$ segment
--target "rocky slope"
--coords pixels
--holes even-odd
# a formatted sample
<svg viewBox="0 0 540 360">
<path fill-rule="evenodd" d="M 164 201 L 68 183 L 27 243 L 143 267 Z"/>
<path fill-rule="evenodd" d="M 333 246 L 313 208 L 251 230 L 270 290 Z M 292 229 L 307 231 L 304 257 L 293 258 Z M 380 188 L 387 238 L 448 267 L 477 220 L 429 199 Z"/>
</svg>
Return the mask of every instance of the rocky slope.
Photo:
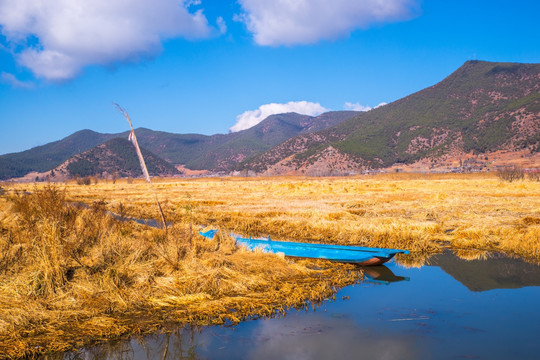
<svg viewBox="0 0 540 360">
<path fill-rule="evenodd" d="M 291 113 L 270 116 L 254 127 L 238 132 L 226 134 L 218 134 L 209 136 L 197 134 L 176 134 L 141 128 L 135 129 L 140 145 L 174 165 L 196 170 L 223 171 L 231 171 L 243 160 L 265 151 L 294 136 L 320 130 L 335 125 L 352 117 L 359 113 L 351 111 L 338 111 L 325 113 L 315 117 Z M 0 180 L 21 177 L 31 172 L 41 173 L 49 171 L 75 155 L 84 152 L 113 138 L 128 138 L 128 132 L 113 134 L 102 134 L 89 130 L 81 130 L 61 140 L 18 153 L 8 154 L 0 156 Z"/>
<path fill-rule="evenodd" d="M 132 143 L 126 139 L 118 138 L 114 138 L 80 154 L 75 155 L 56 168 L 49 172 L 50 179 L 55 177 L 70 178 L 93 176 L 108 178 L 129 177 L 140 177 L 143 175 L 135 149 Z M 171 164 L 141 146 L 141 150 L 150 176 L 167 176 L 178 175 L 179 171 Z"/>
<path fill-rule="evenodd" d="M 260 155 L 245 161 L 239 166 L 239 170 L 251 170 L 262 174 L 305 173 L 334 174 L 390 167 L 396 164 L 410 164 L 429 161 L 428 167 L 432 167 L 450 157 L 456 158 L 501 152 L 526 152 L 532 156 L 540 151 L 540 64 L 495 63 L 479 61 L 469 61 L 441 82 L 390 104 L 358 115 L 333 127 L 317 132 L 294 137 Z"/>
</svg>

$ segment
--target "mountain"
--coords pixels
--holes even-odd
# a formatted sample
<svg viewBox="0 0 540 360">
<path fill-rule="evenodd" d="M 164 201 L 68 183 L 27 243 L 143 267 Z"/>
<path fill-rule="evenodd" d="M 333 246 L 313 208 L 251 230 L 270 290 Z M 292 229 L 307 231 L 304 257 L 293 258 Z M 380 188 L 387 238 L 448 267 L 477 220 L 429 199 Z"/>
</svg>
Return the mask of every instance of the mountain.
<svg viewBox="0 0 540 360">
<path fill-rule="evenodd" d="M 437 84 L 389 104 L 364 113 L 343 111 L 326 113 L 315 117 L 290 113 L 270 116 L 252 128 L 233 133 L 212 135 L 188 134 L 174 134 L 141 128 L 135 129 L 140 145 L 170 163 L 195 170 L 223 171 L 244 170 L 270 175 L 279 174 L 337 175 L 382 168 L 407 166 L 434 169 L 455 164 L 481 169 L 503 158 L 510 163 L 521 157 L 540 167 L 540 64 L 497 63 L 480 61 L 469 61 Z M 117 137 L 127 138 L 128 132 L 117 134 L 101 134 L 86 129 L 59 141 L 18 153 L 0 156 L 0 180 L 21 176 L 32 171 L 43 172 L 55 168 L 71 157 Z"/>
<path fill-rule="evenodd" d="M 231 171 L 243 160 L 265 151 L 296 135 L 308 133 L 333 126 L 350 118 L 359 113 L 351 111 L 338 111 L 334 112 L 328 112 L 315 117 L 293 113 L 271 115 L 258 124 L 248 129 L 233 133 L 208 136 L 195 134 L 173 134 L 153 131 L 145 129 L 139 129 L 137 135 L 140 144 L 174 164 L 180 164 L 195 170 Z"/>
<path fill-rule="evenodd" d="M 81 130 L 61 140 L 37 147 L 21 152 L 8 154 L 0 156 L 0 179 L 7 179 L 16 177 L 20 177 L 32 171 L 41 172 L 47 171 L 55 167 L 72 156 L 85 151 L 114 137 L 119 136 L 116 134 L 103 134 L 95 132 L 91 130 Z"/>
<path fill-rule="evenodd" d="M 238 132 L 226 134 L 218 134 L 209 136 L 197 134 L 176 134 L 141 128 L 135 130 L 140 145 L 162 158 L 175 165 L 183 165 L 188 168 L 197 170 L 228 171 L 234 169 L 239 162 L 267 150 L 291 137 L 298 135 L 320 130 L 337 124 L 352 117 L 359 113 L 351 111 L 338 111 L 322 114 L 316 117 L 291 113 L 270 116 L 254 127 Z M 88 130 L 81 130 L 61 140 L 18 153 L 7 154 L 0 156 L 0 180 L 23 176 L 30 172 L 45 172 L 58 166 L 73 156 L 81 153 L 114 138 L 127 138 L 128 132 L 113 134 L 103 134 Z"/>
<path fill-rule="evenodd" d="M 392 103 L 358 115 L 333 127 L 317 132 L 296 136 L 262 154 L 243 162 L 238 168 L 269 174 L 293 173 L 328 174 L 388 167 L 396 163 L 409 164 L 421 161 L 437 162 L 449 157 L 470 154 L 483 154 L 499 151 L 526 151 L 537 154 L 540 150 L 540 64 L 497 63 L 480 61 L 468 61 L 451 75 L 437 84 Z"/>
<path fill-rule="evenodd" d="M 135 149 L 131 142 L 124 138 L 114 138 L 102 144 L 72 157 L 52 171 L 55 176 L 59 176 L 71 178 L 78 177 L 94 176 L 109 177 L 139 177 L 143 175 Z M 141 151 L 145 160 L 149 174 L 152 176 L 169 176 L 179 174 L 179 171 L 171 164 L 143 147 L 141 147 Z"/>
</svg>

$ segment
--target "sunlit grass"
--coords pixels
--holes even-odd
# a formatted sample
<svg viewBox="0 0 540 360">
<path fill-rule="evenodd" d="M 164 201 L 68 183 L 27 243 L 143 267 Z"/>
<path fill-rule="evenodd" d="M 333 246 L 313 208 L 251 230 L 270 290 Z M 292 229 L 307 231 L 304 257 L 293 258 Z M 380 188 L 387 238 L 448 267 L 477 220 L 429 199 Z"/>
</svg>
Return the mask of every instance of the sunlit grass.
<svg viewBox="0 0 540 360">
<path fill-rule="evenodd" d="M 272 236 L 277 239 L 405 248 L 412 251 L 435 252 L 443 245 L 458 249 L 497 250 L 534 260 L 540 260 L 540 192 L 540 183 L 531 181 L 501 182 L 495 175 L 487 174 L 460 175 L 389 174 L 385 175 L 351 178 L 225 178 L 182 180 L 170 179 L 157 182 L 155 186 L 162 201 L 168 218 L 174 222 L 185 220 L 187 205 L 191 208 L 195 224 L 216 226 L 250 236 Z M 102 182 L 93 186 L 65 185 L 70 200 L 88 203 L 104 200 L 112 211 L 121 207 L 129 216 L 159 219 L 154 200 L 145 183 L 136 181 L 132 185 L 124 182 L 114 184 Z"/>
<path fill-rule="evenodd" d="M 490 174 L 451 175 L 389 174 L 350 178 L 246 178 L 162 179 L 153 182 L 171 227 L 167 239 L 162 231 L 129 222 L 119 222 L 109 215 L 107 210 L 123 216 L 150 219 L 160 219 L 153 194 L 143 181 L 101 181 L 96 185 L 59 184 L 52 188 L 45 184 L 2 184 L 5 191 L 0 200 L 0 354 L 5 357 L 79 346 L 89 341 L 142 331 L 153 331 L 167 322 L 211 324 L 227 321 L 235 322 L 252 315 L 269 315 L 288 306 L 300 306 L 307 300 L 317 301 L 332 295 L 335 288 L 357 281 L 359 274 L 351 271 L 351 266 L 321 262 L 292 260 L 277 256 L 236 249 L 228 231 L 251 236 L 271 236 L 275 239 L 410 249 L 412 255 L 397 257 L 405 266 L 421 266 L 430 255 L 448 246 L 465 258 L 481 258 L 490 250 L 540 263 L 540 183 L 531 181 L 505 182 Z M 189 233 L 190 225 L 203 225 L 221 229 L 214 242 Z M 88 208 L 73 205 L 79 202 L 87 204 Z"/>
<path fill-rule="evenodd" d="M 0 231 L 0 357 L 11 358 L 81 346 L 101 339 L 117 337 L 124 334 L 154 331 L 168 323 L 188 323 L 200 325 L 219 324 L 226 321 L 235 323 L 249 316 L 269 316 L 290 306 L 302 306 L 308 301 L 319 301 L 332 296 L 336 289 L 361 279 L 361 272 L 348 265 L 336 265 L 314 261 L 294 261 L 278 256 L 236 248 L 232 239 L 221 232 L 214 241 L 190 233 L 187 213 L 188 206 L 178 209 L 180 215 L 169 228 L 167 238 L 161 230 L 129 222 L 119 222 L 105 210 L 111 206 L 102 200 L 89 200 L 89 208 L 67 200 L 70 193 L 78 195 L 85 192 L 69 185 L 66 190 L 48 185 L 30 188 L 30 194 L 10 192 L 1 199 Z M 144 206 L 136 203 L 125 206 L 132 211 Z M 152 213 L 152 209 L 142 209 L 141 214 Z M 145 201 L 144 189 L 139 197 Z"/>
</svg>

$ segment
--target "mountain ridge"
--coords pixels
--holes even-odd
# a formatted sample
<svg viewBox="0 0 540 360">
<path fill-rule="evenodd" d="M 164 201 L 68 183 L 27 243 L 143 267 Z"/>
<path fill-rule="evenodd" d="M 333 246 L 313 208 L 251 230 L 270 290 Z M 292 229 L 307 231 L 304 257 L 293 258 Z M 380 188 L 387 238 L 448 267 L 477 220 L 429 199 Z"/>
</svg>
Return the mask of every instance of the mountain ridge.
<svg viewBox="0 0 540 360">
<path fill-rule="evenodd" d="M 143 128 L 135 129 L 140 145 L 179 168 L 224 173 L 236 171 L 266 175 L 297 174 L 316 175 L 339 175 L 387 169 L 408 168 L 425 171 L 454 171 L 457 166 L 480 171 L 500 163 L 500 158 L 510 164 L 512 156 L 527 157 L 530 164 L 540 167 L 540 64 L 489 62 L 475 60 L 466 62 L 438 83 L 393 102 L 366 112 L 337 111 L 311 116 L 289 113 L 271 115 L 253 127 L 235 133 L 210 135 L 192 134 L 175 134 Z M 25 151 L 0 156 L 0 180 L 20 176 L 27 172 L 51 169 L 70 158 L 116 137 L 127 137 L 128 133 L 103 134 L 90 130 L 81 130 L 61 140 Z"/>
<path fill-rule="evenodd" d="M 540 64 L 495 63 L 479 61 L 469 61 L 440 82 L 389 104 L 358 115 L 332 127 L 315 133 L 293 137 L 269 151 L 247 160 L 239 165 L 238 170 L 250 170 L 261 174 L 306 173 L 317 163 L 327 162 L 326 170 L 318 168 L 317 173 L 358 172 L 392 166 L 397 163 L 409 164 L 428 159 L 441 159 L 458 154 L 477 153 L 489 153 L 507 149 L 513 151 L 526 149 L 538 153 L 540 145 Z M 348 159 L 345 164 L 339 157 Z"/>
<path fill-rule="evenodd" d="M 330 126 L 342 121 L 357 113 L 350 111 L 339 111 L 312 116 L 289 113 L 272 115 L 253 127 L 242 131 L 226 134 L 205 135 L 199 134 L 177 134 L 143 128 L 135 129 L 140 145 L 164 159 L 175 165 L 181 165 L 194 170 L 207 169 L 214 171 L 231 171 L 239 161 L 263 151 L 267 150 L 292 136 Z M 109 140 L 118 137 L 127 138 L 129 131 L 113 134 L 105 134 L 86 129 L 76 132 L 60 140 L 20 152 L 7 154 L 0 156 L 0 179 L 19 178 L 30 172 L 46 172 L 56 167 L 71 157 L 104 143 Z"/>
<path fill-rule="evenodd" d="M 117 136 L 116 134 L 105 134 L 96 132 L 88 129 L 84 129 L 76 132 L 62 139 L 43 145 L 37 146 L 27 150 L 19 152 L 5 154 L 0 156 L 0 180 L 10 178 L 20 177 L 32 171 L 41 172 L 48 171 L 67 159 L 72 156 L 85 151 L 110 139 Z"/>
<path fill-rule="evenodd" d="M 70 158 L 60 165 L 52 170 L 51 173 L 66 178 L 72 178 L 93 176 L 109 178 L 128 177 L 139 177 L 143 175 L 140 166 L 138 157 L 134 147 L 129 140 L 122 138 L 113 138 L 101 144 Z M 150 176 L 168 176 L 181 174 L 174 166 L 145 148 L 141 146 L 141 153 L 142 153 Z"/>
</svg>

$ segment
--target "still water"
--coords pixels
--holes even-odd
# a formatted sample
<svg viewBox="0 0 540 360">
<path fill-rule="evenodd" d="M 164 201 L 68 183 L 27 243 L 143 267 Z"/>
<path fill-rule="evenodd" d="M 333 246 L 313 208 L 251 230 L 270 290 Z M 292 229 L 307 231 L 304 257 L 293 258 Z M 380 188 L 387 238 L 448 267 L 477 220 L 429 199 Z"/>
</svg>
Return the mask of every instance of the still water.
<svg viewBox="0 0 540 360">
<path fill-rule="evenodd" d="M 534 359 L 540 359 L 540 267 L 494 254 L 483 260 L 464 260 L 449 252 L 429 258 L 429 264 L 418 268 L 407 268 L 394 261 L 383 267 L 369 268 L 368 279 L 361 283 L 341 289 L 336 295 L 336 299 L 305 310 L 292 310 L 282 317 L 247 321 L 235 326 L 217 326 L 198 329 L 180 328 L 170 334 L 162 334 L 112 343 L 61 356 L 65 359 L 299 359 Z"/>
</svg>

